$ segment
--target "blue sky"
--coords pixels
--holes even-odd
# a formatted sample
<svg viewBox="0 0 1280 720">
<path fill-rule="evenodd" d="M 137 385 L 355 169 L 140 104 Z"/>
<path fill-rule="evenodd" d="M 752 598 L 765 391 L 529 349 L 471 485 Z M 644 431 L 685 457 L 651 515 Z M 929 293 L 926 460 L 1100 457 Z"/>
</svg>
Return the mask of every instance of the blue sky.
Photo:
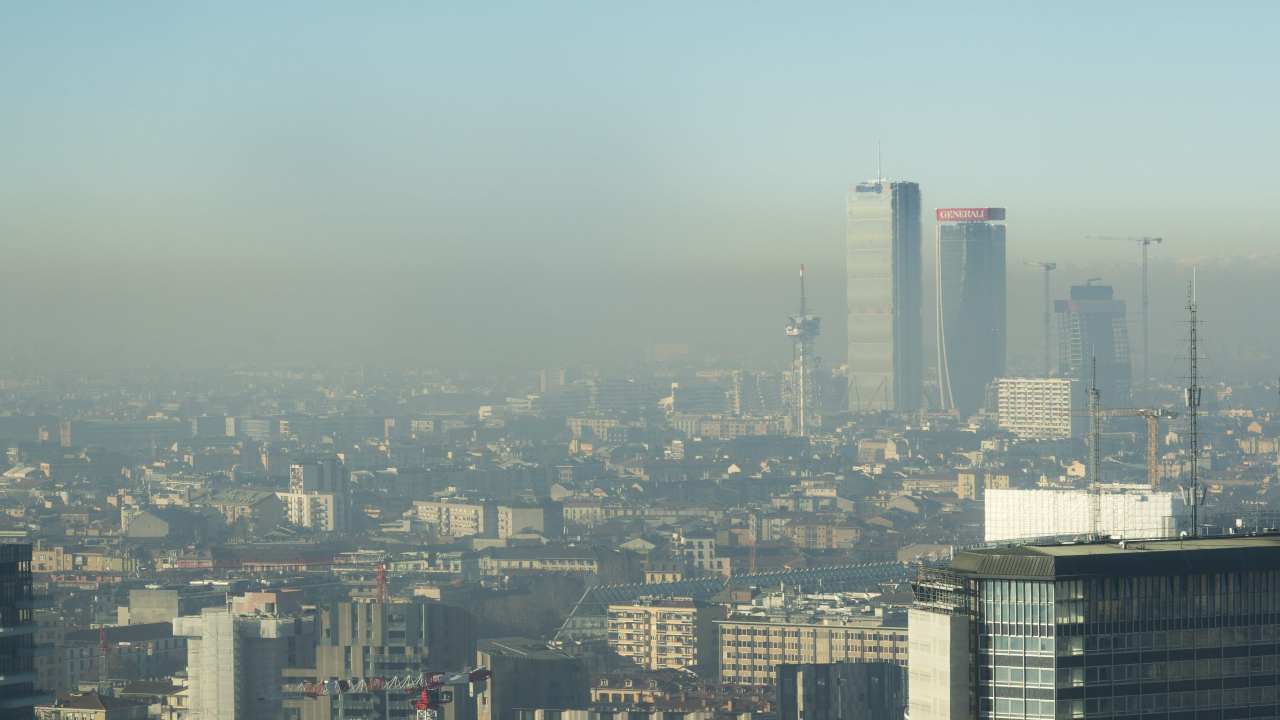
<svg viewBox="0 0 1280 720">
<path fill-rule="evenodd" d="M 336 267 L 409 268 L 440 289 L 433 308 L 479 285 L 509 289 L 513 296 L 548 298 L 512 327 L 548 328 L 576 298 L 546 293 L 592 273 L 584 288 L 626 292 L 642 336 L 702 300 L 701 285 L 731 312 L 733 288 L 806 260 L 831 287 L 839 280 L 845 186 L 874 174 L 878 141 L 888 176 L 920 181 L 927 206 L 1007 205 L 1012 256 L 1111 261 L 1130 259 L 1130 248 L 1080 239 L 1087 233 L 1164 234 L 1169 258 L 1272 252 L 1270 212 L 1277 203 L 1275 4 L 850 2 L 842 3 L 476 3 L 224 2 L 6 3 L 0 7 L 0 136 L 0 236 L 28 264 L 100 257 L 111 272 L 126 272 L 132 262 L 278 267 L 282 293 L 313 276 L 340 283 Z M 663 275 L 680 286 L 671 300 L 653 299 L 643 279 Z M 790 271 L 768 301 L 789 292 Z M 830 288 L 826 304 L 839 306 L 842 288 Z"/>
</svg>

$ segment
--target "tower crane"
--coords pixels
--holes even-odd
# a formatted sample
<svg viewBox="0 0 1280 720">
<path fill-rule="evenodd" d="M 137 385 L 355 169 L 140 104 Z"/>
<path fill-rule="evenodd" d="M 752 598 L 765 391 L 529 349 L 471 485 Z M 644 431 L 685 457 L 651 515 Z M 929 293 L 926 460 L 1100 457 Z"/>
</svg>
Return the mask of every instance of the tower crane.
<svg viewBox="0 0 1280 720">
<path fill-rule="evenodd" d="M 1050 329 L 1051 310 L 1050 299 L 1050 273 L 1058 268 L 1056 262 L 1044 261 L 1026 261 L 1027 265 L 1037 267 L 1043 272 L 1043 307 L 1042 314 L 1043 364 L 1043 371 L 1046 378 L 1051 374 Z"/>
<path fill-rule="evenodd" d="M 1090 409 L 1072 414 L 1089 418 L 1090 426 L 1087 438 L 1090 453 L 1089 472 L 1098 473 L 1101 461 L 1100 437 L 1102 430 L 1102 422 L 1104 418 L 1120 417 L 1140 417 L 1144 419 L 1146 427 L 1145 465 L 1148 483 L 1153 491 L 1159 489 L 1160 471 L 1158 454 L 1159 432 L 1159 421 L 1164 420 L 1171 420 L 1178 417 L 1178 413 L 1164 408 L 1103 408 L 1092 401 Z M 1091 476 L 1091 482 L 1097 482 L 1098 476 L 1095 474 Z"/>
<path fill-rule="evenodd" d="M 1143 368 L 1142 383 L 1145 392 L 1147 384 L 1150 380 L 1149 323 L 1149 282 L 1148 257 L 1150 245 L 1163 244 L 1163 238 L 1147 236 L 1131 236 L 1091 235 L 1085 239 L 1134 242 L 1139 244 L 1141 248 L 1141 300 L 1142 324 Z"/>
<path fill-rule="evenodd" d="M 1178 413 L 1162 408 L 1109 408 L 1099 410 L 1099 416 L 1104 417 L 1140 417 L 1145 420 L 1146 428 L 1146 466 L 1148 483 L 1153 491 L 1158 489 L 1160 478 L 1158 456 L 1159 421 L 1163 419 L 1167 420 L 1178 417 Z"/>
</svg>

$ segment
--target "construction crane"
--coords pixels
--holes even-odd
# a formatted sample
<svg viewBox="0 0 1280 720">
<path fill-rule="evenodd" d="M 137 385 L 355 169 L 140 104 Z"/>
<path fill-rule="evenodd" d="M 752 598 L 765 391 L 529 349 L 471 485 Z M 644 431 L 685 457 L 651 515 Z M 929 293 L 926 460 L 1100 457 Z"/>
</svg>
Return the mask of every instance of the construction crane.
<svg viewBox="0 0 1280 720">
<path fill-rule="evenodd" d="M 1158 490 L 1160 477 L 1158 454 L 1159 428 L 1159 421 L 1171 419 L 1178 417 L 1176 412 L 1160 408 L 1109 408 L 1097 410 L 1100 417 L 1140 417 L 1144 419 L 1146 424 L 1146 466 L 1148 483 L 1153 491 Z"/>
<path fill-rule="evenodd" d="M 1087 395 L 1088 400 L 1087 413 L 1089 424 L 1087 443 L 1089 455 L 1087 472 L 1090 482 L 1088 502 L 1089 510 L 1090 534 L 1095 537 L 1101 536 L 1101 466 L 1102 462 L 1101 447 L 1103 417 L 1143 417 L 1146 423 L 1146 466 L 1148 482 L 1152 491 L 1158 490 L 1160 475 L 1157 453 L 1159 429 L 1159 420 L 1176 417 L 1176 413 L 1160 408 L 1101 408 L 1101 394 L 1096 383 L 1096 357 L 1092 361 L 1092 379 Z"/>
<path fill-rule="evenodd" d="M 1143 365 L 1142 384 L 1144 391 L 1150 380 L 1149 323 L 1149 282 L 1148 259 L 1150 245 L 1163 244 L 1163 237 L 1136 236 L 1089 235 L 1086 239 L 1135 242 L 1141 246 L 1141 302 L 1142 324 Z"/>
<path fill-rule="evenodd" d="M 1050 273 L 1058 268 L 1056 263 L 1047 261 L 1027 261 L 1027 264 L 1039 268 L 1043 274 L 1043 303 L 1042 328 L 1043 350 L 1043 373 L 1047 378 L 1052 372 L 1050 347 L 1051 343 L 1050 335 L 1051 321 L 1050 282 Z"/>
<path fill-rule="evenodd" d="M 1159 488 L 1160 472 L 1158 455 L 1159 429 L 1159 421 L 1172 419 L 1179 416 L 1176 412 L 1161 408 L 1101 408 L 1101 395 L 1095 384 L 1088 390 L 1088 409 L 1083 413 L 1073 413 L 1087 416 L 1089 420 L 1089 431 L 1087 435 L 1087 442 L 1089 454 L 1087 471 L 1091 484 L 1095 485 L 1101 481 L 1101 440 L 1103 419 L 1113 417 L 1142 417 L 1146 424 L 1146 469 L 1148 483 L 1153 491 Z"/>
</svg>

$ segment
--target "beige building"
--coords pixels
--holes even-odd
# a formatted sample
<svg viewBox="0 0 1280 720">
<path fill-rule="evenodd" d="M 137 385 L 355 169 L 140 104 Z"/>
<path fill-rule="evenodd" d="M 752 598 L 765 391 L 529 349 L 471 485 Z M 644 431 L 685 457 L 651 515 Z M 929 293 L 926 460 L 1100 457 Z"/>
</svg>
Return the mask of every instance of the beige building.
<svg viewBox="0 0 1280 720">
<path fill-rule="evenodd" d="M 33 716 L 38 720 L 148 720 L 148 707 L 146 703 L 102 695 L 96 692 L 64 693 L 58 695 L 54 701 L 48 704 L 36 706 Z"/>
<path fill-rule="evenodd" d="M 545 535 L 547 531 L 546 524 L 546 516 L 543 506 L 523 506 L 503 505 L 496 508 L 497 531 L 497 538 L 506 539 L 528 532 Z"/>
<path fill-rule="evenodd" d="M 221 514 L 228 525 L 234 525 L 240 522 L 245 522 L 256 528 L 263 530 L 275 528 L 285 520 L 284 510 L 281 502 L 273 492 L 243 488 L 234 488 L 215 493 L 209 497 L 207 504 Z"/>
<path fill-rule="evenodd" d="M 348 529 L 342 503 L 334 493 L 276 492 L 276 494 L 284 506 L 288 523 L 292 525 L 324 532 L 342 532 Z"/>
<path fill-rule="evenodd" d="M 414 512 L 418 520 L 435 528 L 441 536 L 454 538 L 491 535 L 496 532 L 497 518 L 493 507 L 482 503 L 475 503 L 452 499 L 423 501 L 414 501 Z"/>
<path fill-rule="evenodd" d="M 1072 436 L 1072 380 L 1068 378 L 999 378 L 994 381 L 994 391 L 998 426 L 1021 438 L 1036 439 L 1064 439 Z"/>
<path fill-rule="evenodd" d="M 680 669 L 697 666 L 713 669 L 716 661 L 715 621 L 724 616 L 723 608 L 683 598 L 642 598 L 633 603 L 611 604 L 608 609 L 608 644 L 616 653 L 649 670 Z"/>
<path fill-rule="evenodd" d="M 764 686 L 776 683 L 776 667 L 782 663 L 889 662 L 906 666 L 908 654 L 908 631 L 906 627 L 885 625 L 882 617 L 865 616 L 841 595 L 812 595 L 782 598 L 772 603 L 734 611 L 724 620 L 717 623 L 721 683 Z"/>
</svg>

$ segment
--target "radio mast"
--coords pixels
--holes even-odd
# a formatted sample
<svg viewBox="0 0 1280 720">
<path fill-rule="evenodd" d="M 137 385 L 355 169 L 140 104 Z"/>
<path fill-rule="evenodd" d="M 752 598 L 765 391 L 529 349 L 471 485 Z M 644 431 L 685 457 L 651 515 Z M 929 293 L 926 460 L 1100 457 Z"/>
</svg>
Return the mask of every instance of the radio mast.
<svg viewBox="0 0 1280 720">
<path fill-rule="evenodd" d="M 1199 508 L 1202 498 L 1198 475 L 1198 463 L 1200 452 L 1198 432 L 1198 411 L 1201 401 L 1201 388 L 1198 383 L 1198 344 L 1197 307 L 1194 271 L 1193 278 L 1188 287 L 1186 308 L 1189 314 L 1189 335 L 1188 384 L 1184 392 L 1184 397 L 1189 419 L 1189 429 L 1187 441 L 1187 450 L 1190 462 L 1189 475 L 1183 489 L 1184 502 L 1190 507 L 1192 523 L 1191 533 L 1194 537 L 1199 535 Z"/>
<path fill-rule="evenodd" d="M 808 313 L 805 283 L 805 266 L 800 265 L 800 301 L 799 314 L 790 317 L 785 327 L 785 335 L 793 340 L 793 351 L 792 384 L 793 388 L 792 407 L 793 433 L 800 436 L 806 436 L 819 425 L 817 391 L 815 374 L 817 361 L 814 351 L 814 341 L 820 333 L 820 317 Z"/>
</svg>

